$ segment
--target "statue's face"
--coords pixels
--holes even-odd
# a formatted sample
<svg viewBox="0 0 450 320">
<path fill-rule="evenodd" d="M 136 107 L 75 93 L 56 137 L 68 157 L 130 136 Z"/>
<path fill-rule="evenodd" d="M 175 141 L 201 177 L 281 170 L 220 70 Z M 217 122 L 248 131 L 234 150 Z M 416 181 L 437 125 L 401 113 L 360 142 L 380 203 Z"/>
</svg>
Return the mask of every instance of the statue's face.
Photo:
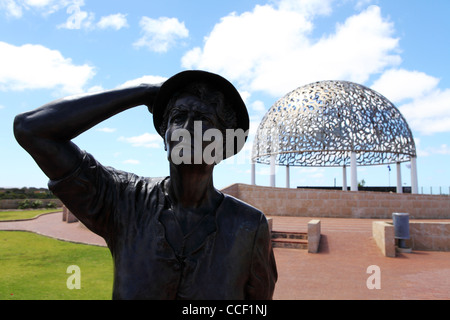
<svg viewBox="0 0 450 320">
<path fill-rule="evenodd" d="M 191 163 L 199 163 L 198 160 L 202 157 L 204 149 L 212 142 L 203 140 L 205 132 L 210 129 L 215 129 L 220 130 L 219 120 L 215 109 L 196 97 L 191 95 L 182 95 L 175 103 L 169 114 L 167 128 L 165 136 L 165 142 L 169 160 L 174 162 L 172 158 L 174 154 L 181 157 L 187 157 L 191 159 Z M 189 150 L 190 156 L 183 154 Z M 174 151 L 174 147 L 179 149 Z"/>
</svg>

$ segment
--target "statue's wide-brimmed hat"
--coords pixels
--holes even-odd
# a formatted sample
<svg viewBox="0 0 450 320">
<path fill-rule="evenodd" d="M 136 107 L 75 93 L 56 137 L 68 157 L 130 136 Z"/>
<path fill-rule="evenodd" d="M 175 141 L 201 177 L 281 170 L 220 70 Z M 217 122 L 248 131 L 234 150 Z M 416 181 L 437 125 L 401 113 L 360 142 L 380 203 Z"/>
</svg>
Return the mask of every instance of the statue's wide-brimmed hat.
<svg viewBox="0 0 450 320">
<path fill-rule="evenodd" d="M 216 74 L 199 70 L 189 70 L 178 73 L 164 82 L 161 87 L 153 105 L 153 120 L 155 128 L 160 135 L 164 138 L 165 132 L 160 132 L 160 128 L 162 123 L 167 106 L 173 95 L 179 92 L 185 87 L 191 83 L 196 82 L 203 82 L 211 86 L 217 90 L 223 93 L 225 98 L 236 114 L 237 125 L 236 128 L 226 128 L 229 129 L 241 129 L 245 132 L 247 132 L 249 128 L 249 116 L 245 104 L 236 88 L 226 79 Z M 238 148 L 234 153 L 236 153 L 242 148 Z"/>
</svg>

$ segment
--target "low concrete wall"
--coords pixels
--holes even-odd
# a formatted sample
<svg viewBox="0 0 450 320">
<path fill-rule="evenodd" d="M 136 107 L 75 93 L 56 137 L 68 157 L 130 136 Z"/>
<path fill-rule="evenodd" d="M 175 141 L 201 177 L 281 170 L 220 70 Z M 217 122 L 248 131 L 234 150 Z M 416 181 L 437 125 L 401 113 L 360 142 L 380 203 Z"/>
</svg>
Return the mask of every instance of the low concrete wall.
<svg viewBox="0 0 450 320">
<path fill-rule="evenodd" d="M 412 248 L 413 250 L 426 251 L 450 251 L 450 222 L 425 222 L 415 221 L 409 223 L 410 238 L 407 242 L 407 246 Z M 394 227 L 392 223 L 383 221 L 377 221 L 372 223 L 372 234 L 375 242 L 385 256 L 390 257 L 396 257 L 395 240 Z"/>
<path fill-rule="evenodd" d="M 356 218 L 372 218 L 391 219 L 394 212 L 409 212 L 411 219 L 450 219 L 450 196 L 436 195 L 401 194 L 393 193 L 326 190 L 276 188 L 242 184 L 234 184 L 221 190 L 258 208 L 267 215 L 276 216 L 329 217 Z"/>
<path fill-rule="evenodd" d="M 396 257 L 395 245 L 394 228 L 393 224 L 388 223 L 383 221 L 377 221 L 372 223 L 372 234 L 376 244 L 380 249 L 384 256 L 391 257 Z"/>
<path fill-rule="evenodd" d="M 1 201 L 0 199 L 0 209 L 5 210 L 14 209 L 18 209 L 19 203 L 20 203 L 27 199 L 2 199 Z M 63 205 L 60 199 L 28 199 L 31 202 L 38 200 L 42 202 L 45 205 L 51 202 L 55 203 L 59 209 Z"/>
<path fill-rule="evenodd" d="M 410 229 L 410 241 L 412 248 L 416 250 L 435 251 L 450 251 L 450 222 L 419 222 L 415 221 L 409 223 Z"/>
</svg>

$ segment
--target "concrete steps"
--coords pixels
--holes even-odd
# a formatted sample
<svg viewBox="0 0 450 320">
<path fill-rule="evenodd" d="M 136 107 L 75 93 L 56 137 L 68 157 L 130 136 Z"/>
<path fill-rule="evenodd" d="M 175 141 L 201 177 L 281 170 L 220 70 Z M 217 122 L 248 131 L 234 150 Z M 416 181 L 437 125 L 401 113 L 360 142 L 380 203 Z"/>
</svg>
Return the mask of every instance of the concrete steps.
<svg viewBox="0 0 450 320">
<path fill-rule="evenodd" d="M 304 249 L 308 249 L 308 234 L 305 232 L 289 232 L 273 231 L 271 236 L 272 240 L 272 246 L 275 248 L 283 248 Z"/>
</svg>

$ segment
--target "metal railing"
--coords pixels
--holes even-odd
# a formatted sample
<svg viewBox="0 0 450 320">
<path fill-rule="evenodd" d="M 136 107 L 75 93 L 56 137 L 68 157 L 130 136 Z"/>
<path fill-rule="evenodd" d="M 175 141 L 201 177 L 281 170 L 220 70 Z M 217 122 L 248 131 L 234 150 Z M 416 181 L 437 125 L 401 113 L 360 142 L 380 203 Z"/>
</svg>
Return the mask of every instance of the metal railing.
<svg viewBox="0 0 450 320">
<path fill-rule="evenodd" d="M 449 196 L 450 194 L 450 185 L 449 187 L 441 186 L 421 186 L 419 189 L 419 193 L 421 194 L 440 195 L 445 195 Z"/>
</svg>

